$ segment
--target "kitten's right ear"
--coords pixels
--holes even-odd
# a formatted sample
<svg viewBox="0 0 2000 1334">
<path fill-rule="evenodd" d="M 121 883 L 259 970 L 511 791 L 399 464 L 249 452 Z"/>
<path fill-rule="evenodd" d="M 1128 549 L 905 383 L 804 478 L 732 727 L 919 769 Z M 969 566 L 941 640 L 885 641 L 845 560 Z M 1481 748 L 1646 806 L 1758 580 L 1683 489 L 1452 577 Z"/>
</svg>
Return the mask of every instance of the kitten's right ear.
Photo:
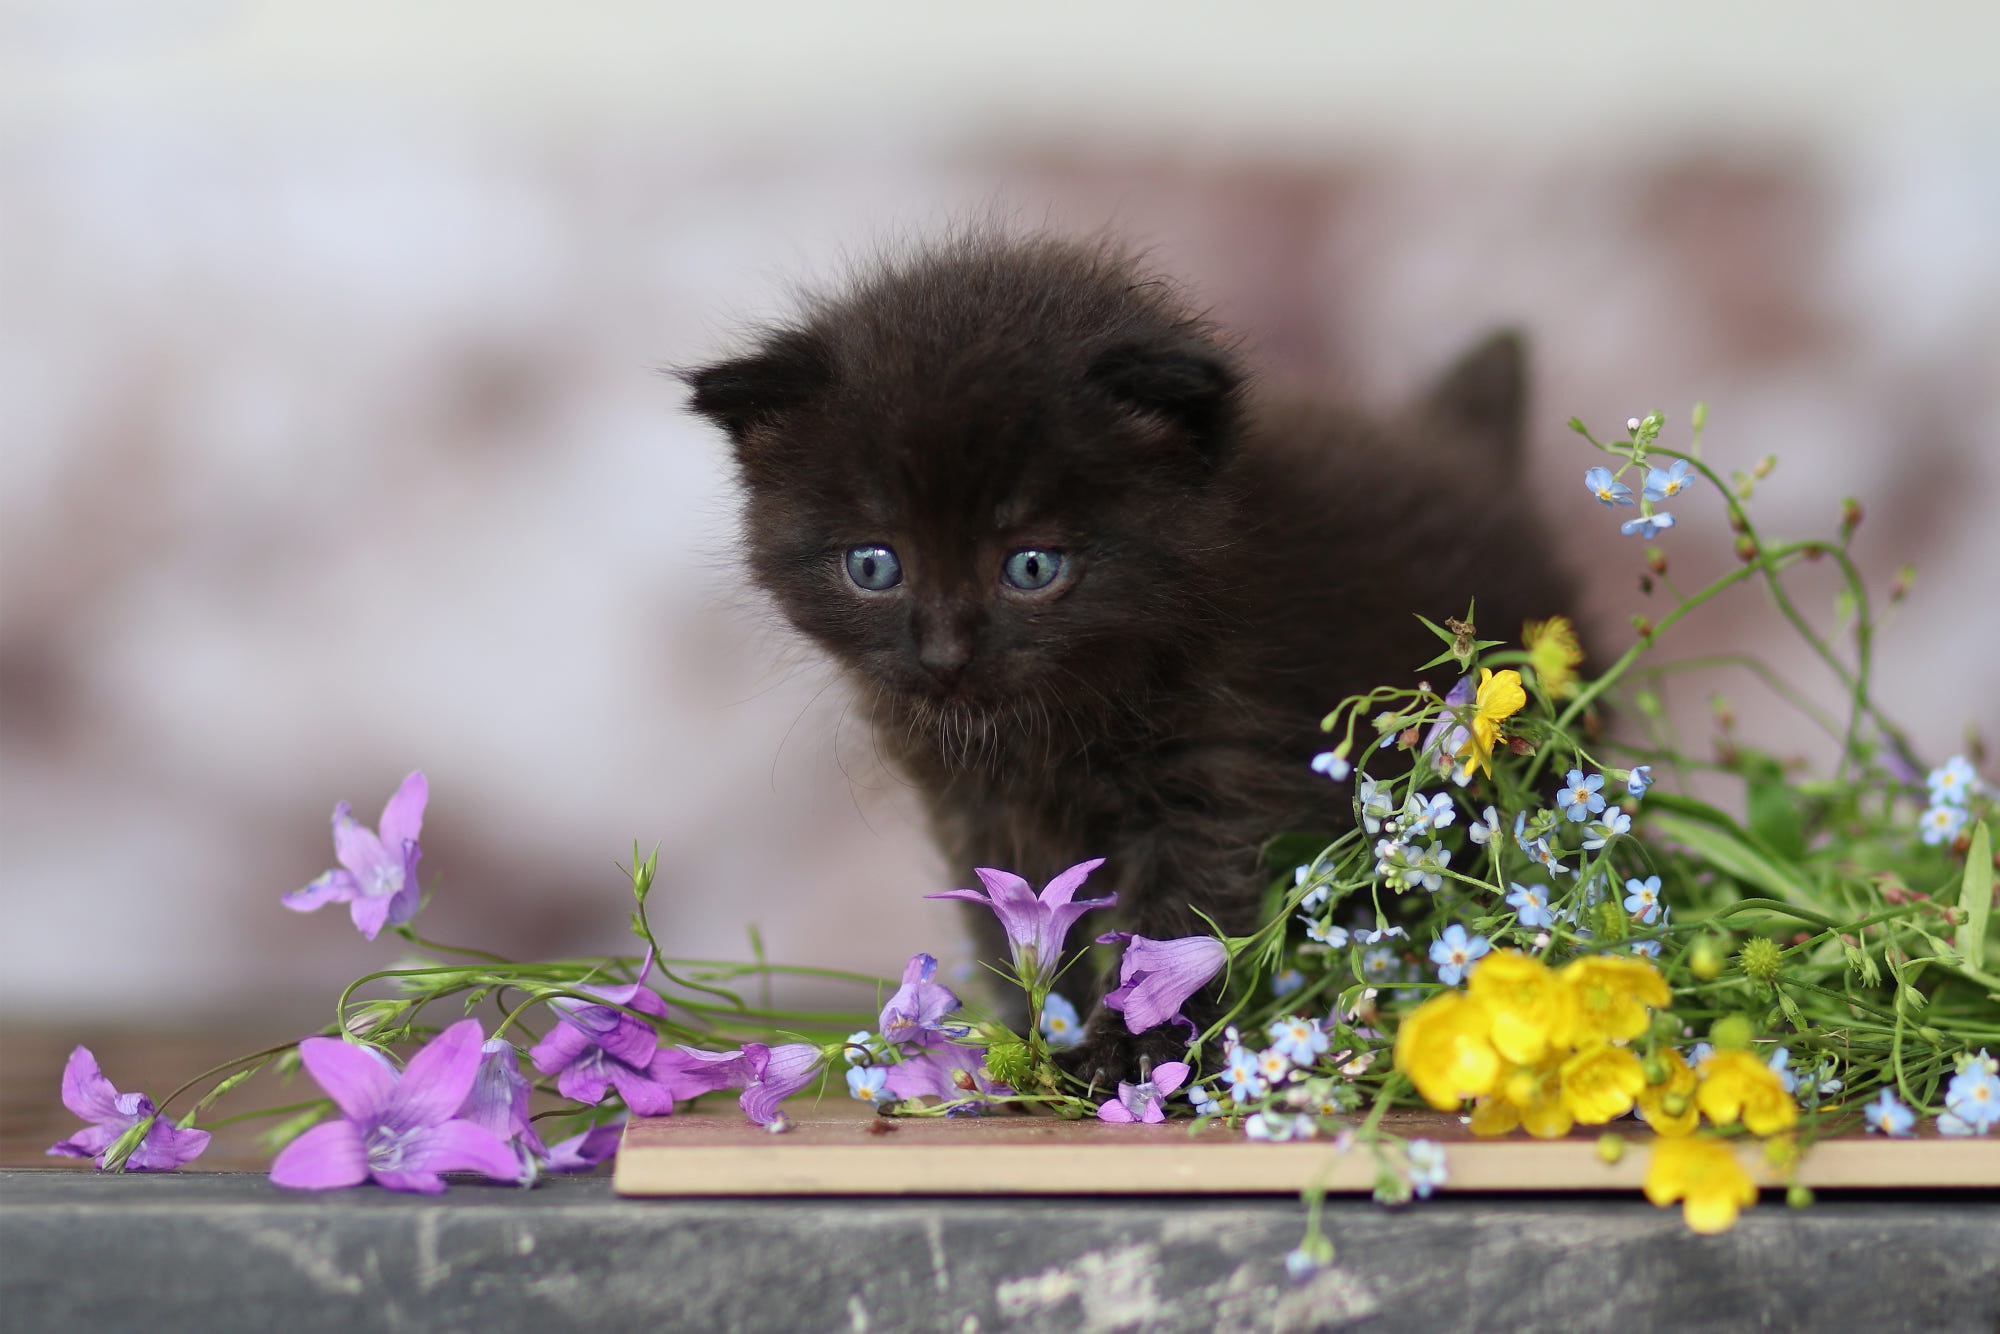
<svg viewBox="0 0 2000 1334">
<path fill-rule="evenodd" d="M 681 372 L 679 377 L 692 388 L 691 408 L 718 424 L 740 445 L 753 427 L 772 420 L 810 401 L 832 385 L 835 374 L 832 353 L 820 336 L 801 330 L 787 330 L 770 336 L 755 353 L 742 358 Z"/>
<path fill-rule="evenodd" d="M 1087 373 L 1090 380 L 1128 406 L 1165 418 L 1186 432 L 1196 448 L 1211 464 L 1219 462 L 1231 444 L 1235 402 L 1241 379 L 1235 369 L 1216 349 L 1204 343 L 1144 341 L 1116 345 L 1099 354 Z"/>
</svg>

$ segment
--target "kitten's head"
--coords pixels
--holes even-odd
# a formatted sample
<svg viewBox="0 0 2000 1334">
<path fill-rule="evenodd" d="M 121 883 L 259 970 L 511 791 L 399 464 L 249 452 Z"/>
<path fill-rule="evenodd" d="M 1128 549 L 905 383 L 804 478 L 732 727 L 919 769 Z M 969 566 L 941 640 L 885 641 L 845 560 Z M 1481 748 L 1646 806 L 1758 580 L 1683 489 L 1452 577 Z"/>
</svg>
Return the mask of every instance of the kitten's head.
<svg viewBox="0 0 2000 1334">
<path fill-rule="evenodd" d="M 746 495 L 745 530 L 755 575 L 799 628 L 852 668 L 880 702 L 925 717 L 1043 716 L 1102 707 L 1136 681 L 1170 668 L 1207 635 L 1227 504 L 1216 477 L 1236 438 L 1239 370 L 1208 327 L 1118 252 L 1049 241 L 964 242 L 873 273 L 846 293 L 815 303 L 799 322 L 766 332 L 750 355 L 688 372 L 693 407 L 729 432 Z"/>
</svg>

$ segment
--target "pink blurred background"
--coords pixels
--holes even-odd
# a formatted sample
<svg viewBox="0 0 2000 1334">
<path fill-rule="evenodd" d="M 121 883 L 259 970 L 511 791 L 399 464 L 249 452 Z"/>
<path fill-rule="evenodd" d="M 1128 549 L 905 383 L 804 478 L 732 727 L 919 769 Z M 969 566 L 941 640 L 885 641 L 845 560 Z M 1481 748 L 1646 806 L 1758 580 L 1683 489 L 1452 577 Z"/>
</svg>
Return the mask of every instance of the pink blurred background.
<svg viewBox="0 0 2000 1334">
<path fill-rule="evenodd" d="M 1831 533 L 1844 494 L 1868 503 L 1856 551 L 1880 590 L 1905 560 L 1922 572 L 1881 645 L 1880 688 L 1933 761 L 1999 722 L 2000 487 L 2000 22 L 1992 5 L 1102 4 L 943 10 L 903 5 L 234 4 L 224 0 L 91 0 L 0 8 L 0 580 L 0 1014 L 13 1020 L 304 1010 L 394 950 L 358 941 L 337 910 L 299 918 L 276 900 L 332 862 L 326 815 L 345 796 L 369 822 L 407 769 L 430 773 L 425 870 L 442 881 L 425 926 L 431 936 L 518 954 L 624 949 L 622 859 L 634 839 L 662 845 L 656 924 L 682 954 L 741 956 L 753 922 L 775 958 L 893 973 L 912 949 L 951 953 L 960 934 L 907 792 L 879 769 L 835 682 L 763 615 L 737 575 L 724 454 L 656 368 L 698 360 L 857 257 L 971 217 L 1132 236 L 1213 303 L 1267 373 L 1388 407 L 1492 324 L 1525 327 L 1536 357 L 1533 466 L 1591 575 L 1590 636 L 1620 650 L 1640 595 L 1637 552 L 1576 483 L 1589 461 L 1560 425 L 1572 412 L 1607 430 L 1658 406 L 1680 432 L 1695 398 L 1711 403 L 1708 456 L 1727 470 L 1778 453 L 1758 513 L 1779 534 Z M 1753 591 L 1691 626 L 1676 653 L 1749 649 L 1823 687 Z M 1689 579 L 1730 561 L 1715 498 L 1695 493 L 1667 547 Z M 1822 759 L 1823 747 L 1738 676 L 1722 676 L 1753 739 Z M 1830 618 L 1831 584 L 1804 580 L 1805 605 Z M 1699 729 L 1705 691 L 1675 701 Z"/>
</svg>

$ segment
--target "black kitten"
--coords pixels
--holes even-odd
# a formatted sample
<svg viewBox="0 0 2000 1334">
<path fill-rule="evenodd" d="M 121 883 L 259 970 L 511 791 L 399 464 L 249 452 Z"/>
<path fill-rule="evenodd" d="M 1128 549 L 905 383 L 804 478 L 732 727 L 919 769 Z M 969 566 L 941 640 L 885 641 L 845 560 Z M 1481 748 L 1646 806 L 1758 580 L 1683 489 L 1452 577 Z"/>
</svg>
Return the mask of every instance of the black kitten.
<svg viewBox="0 0 2000 1334">
<path fill-rule="evenodd" d="M 1370 421 L 1322 404 L 1254 400 L 1227 342 L 1165 283 L 1112 246 L 985 239 L 956 242 L 875 272 L 762 336 L 752 354 L 688 373 L 693 407 L 729 432 L 740 468 L 751 569 L 789 618 L 848 669 L 887 753 L 922 790 L 939 840 L 963 884 L 977 865 L 1009 868 L 1037 883 L 1090 856 L 1107 859 L 1089 891 L 1117 890 L 1119 926 L 1154 939 L 1208 932 L 1248 933 L 1258 914 L 1261 844 L 1278 832 L 1343 824 L 1349 795 L 1309 770 L 1322 713 L 1348 694 L 1410 677 L 1439 647 L 1411 614 L 1460 615 L 1473 596 L 1486 632 L 1509 638 L 1526 618 L 1568 609 L 1572 591 L 1549 555 L 1520 477 L 1524 386 L 1520 342 L 1504 334 L 1477 347 L 1421 404 L 1393 422 Z M 1100 1005 L 1064 1063 L 1101 1087 L 1181 1048 L 1175 1026 L 1135 1039 Z M 994 957 L 1005 953 L 990 914 L 974 917 Z"/>
</svg>

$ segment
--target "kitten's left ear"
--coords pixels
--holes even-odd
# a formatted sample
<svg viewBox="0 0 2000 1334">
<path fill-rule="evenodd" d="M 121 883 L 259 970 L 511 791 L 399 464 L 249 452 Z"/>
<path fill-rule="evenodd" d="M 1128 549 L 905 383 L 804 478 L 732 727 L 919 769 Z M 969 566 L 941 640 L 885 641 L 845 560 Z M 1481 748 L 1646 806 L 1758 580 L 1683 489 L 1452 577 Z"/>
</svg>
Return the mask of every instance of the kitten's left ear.
<svg viewBox="0 0 2000 1334">
<path fill-rule="evenodd" d="M 1232 444 L 1236 400 L 1241 381 L 1235 367 L 1215 348 L 1201 341 L 1148 341 L 1121 342 L 1097 355 L 1086 374 L 1091 381 L 1128 406 L 1164 418 L 1184 430 L 1199 453 L 1211 464 L 1219 463 Z"/>
<path fill-rule="evenodd" d="M 1522 449 L 1526 400 L 1526 342 L 1518 330 L 1504 329 L 1488 335 L 1465 354 L 1435 383 L 1425 399 L 1424 407 L 1432 419 L 1453 432 L 1467 434 L 1495 450 L 1505 462 L 1518 458 Z"/>
<path fill-rule="evenodd" d="M 680 372 L 679 376 L 693 391 L 689 402 L 693 410 L 722 426 L 739 446 L 753 427 L 801 406 L 832 385 L 835 375 L 833 359 L 822 338 L 802 330 L 785 330 L 770 336 L 756 352 L 746 357 Z"/>
</svg>

